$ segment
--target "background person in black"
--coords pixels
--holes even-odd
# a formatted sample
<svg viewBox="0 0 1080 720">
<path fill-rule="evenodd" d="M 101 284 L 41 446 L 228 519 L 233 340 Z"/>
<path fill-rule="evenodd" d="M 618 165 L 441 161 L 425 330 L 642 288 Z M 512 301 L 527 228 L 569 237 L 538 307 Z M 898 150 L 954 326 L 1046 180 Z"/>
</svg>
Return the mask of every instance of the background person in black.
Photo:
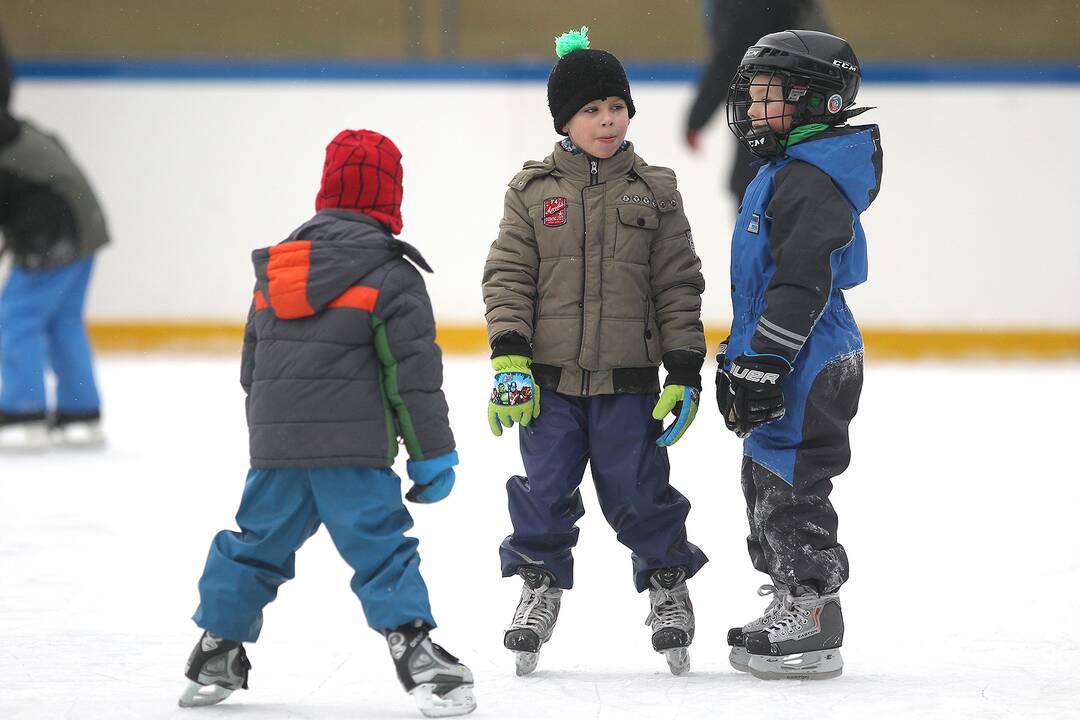
<svg viewBox="0 0 1080 720">
<path fill-rule="evenodd" d="M 697 94 L 687 118 L 685 137 L 687 145 L 693 152 L 700 152 L 702 131 L 719 108 L 725 104 L 729 85 L 746 49 L 764 35 L 786 29 L 797 28 L 831 32 L 827 18 L 819 0 L 706 0 L 703 4 L 704 18 L 709 34 L 712 55 L 701 76 Z M 746 187 L 758 169 L 752 164 L 755 158 L 745 147 L 737 142 L 728 186 L 737 206 L 741 201 Z"/>
</svg>

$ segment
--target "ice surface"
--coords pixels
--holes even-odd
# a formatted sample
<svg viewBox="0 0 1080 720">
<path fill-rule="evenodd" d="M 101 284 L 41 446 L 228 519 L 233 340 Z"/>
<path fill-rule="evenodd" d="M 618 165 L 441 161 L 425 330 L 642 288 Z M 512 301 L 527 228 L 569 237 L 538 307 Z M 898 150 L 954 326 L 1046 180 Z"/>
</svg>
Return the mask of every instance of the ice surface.
<svg viewBox="0 0 1080 720">
<path fill-rule="evenodd" d="M 483 358 L 447 360 L 446 385 L 462 461 L 454 494 L 440 505 L 411 507 L 439 628 L 434 638 L 469 664 L 477 675 L 478 718 L 609 718 L 955 718 L 1080 717 L 1080 540 L 1080 487 L 1076 445 L 1080 440 L 1080 365 L 869 365 L 861 410 L 852 430 L 854 460 L 833 494 L 853 576 L 842 592 L 846 619 L 845 675 L 836 681 L 767 683 L 731 671 L 726 662 L 725 630 L 758 614 L 766 603 L 753 592 L 765 579 L 749 567 L 738 473 L 741 445 L 724 429 L 711 403 L 711 383 L 695 425 L 672 451 L 673 483 L 693 501 L 688 534 L 712 559 L 690 585 L 698 617 L 690 676 L 675 679 L 649 643 L 647 598 L 633 592 L 628 553 L 616 543 L 588 489 L 577 560 L 577 587 L 565 595 L 558 628 L 534 675 L 519 679 L 500 639 L 519 595 L 519 581 L 499 578 L 497 544 L 509 530 L 503 482 L 521 468 L 513 435 L 491 438 L 484 415 L 491 375 Z M 231 525 L 247 465 L 245 424 L 236 360 L 106 356 L 100 363 L 109 445 L 105 451 L 0 458 L 0 719 L 34 718 L 419 718 L 399 686 L 382 639 L 368 629 L 349 585 L 350 571 L 320 531 L 298 555 L 297 575 L 268 609 L 262 638 L 249 648 L 252 686 L 212 709 L 178 710 L 185 658 L 199 635 L 189 618 L 197 602 L 196 584 L 213 532 Z"/>
</svg>

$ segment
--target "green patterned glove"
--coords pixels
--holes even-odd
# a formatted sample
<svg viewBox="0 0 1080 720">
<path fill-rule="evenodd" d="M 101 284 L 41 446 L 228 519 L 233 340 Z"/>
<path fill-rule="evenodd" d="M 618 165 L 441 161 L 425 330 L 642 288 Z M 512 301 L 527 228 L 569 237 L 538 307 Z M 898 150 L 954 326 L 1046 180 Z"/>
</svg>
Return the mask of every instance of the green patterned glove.
<svg viewBox="0 0 1080 720">
<path fill-rule="evenodd" d="M 666 447 L 672 445 L 680 439 L 692 423 L 696 415 L 698 407 L 700 394 L 697 388 L 676 384 L 672 384 L 665 387 L 652 413 L 654 419 L 661 420 L 670 412 L 676 415 L 676 420 L 656 439 L 656 444 L 661 447 Z"/>
<path fill-rule="evenodd" d="M 488 418 L 490 428 L 495 436 L 501 436 L 504 427 L 511 427 L 516 421 L 525 427 L 540 414 L 540 388 L 534 382 L 530 367 L 532 358 L 516 355 L 504 355 L 493 358 L 492 365 L 495 371 L 494 384 L 489 403 Z"/>
</svg>

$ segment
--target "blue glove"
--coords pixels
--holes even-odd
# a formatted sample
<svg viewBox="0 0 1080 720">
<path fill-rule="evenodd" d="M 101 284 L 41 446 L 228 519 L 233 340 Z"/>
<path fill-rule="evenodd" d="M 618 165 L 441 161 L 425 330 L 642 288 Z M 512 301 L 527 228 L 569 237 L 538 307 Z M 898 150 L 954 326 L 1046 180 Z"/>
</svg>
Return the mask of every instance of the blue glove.
<svg viewBox="0 0 1080 720">
<path fill-rule="evenodd" d="M 434 503 L 444 499 L 450 494 L 455 482 L 455 473 L 453 468 L 459 461 L 456 450 L 433 458 L 418 461 L 408 460 L 407 465 L 407 474 L 414 484 L 406 495 L 406 500 L 416 503 Z"/>
</svg>

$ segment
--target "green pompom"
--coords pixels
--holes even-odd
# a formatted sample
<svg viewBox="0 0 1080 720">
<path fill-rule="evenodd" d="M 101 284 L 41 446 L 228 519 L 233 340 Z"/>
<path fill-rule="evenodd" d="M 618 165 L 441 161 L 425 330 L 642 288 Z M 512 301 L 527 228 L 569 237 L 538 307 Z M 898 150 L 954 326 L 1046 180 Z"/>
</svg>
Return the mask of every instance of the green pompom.
<svg viewBox="0 0 1080 720">
<path fill-rule="evenodd" d="M 587 26 L 582 26 L 581 31 L 570 31 L 555 38 L 555 43 L 556 53 L 560 59 L 571 53 L 578 50 L 588 49 L 590 45 Z"/>
</svg>

